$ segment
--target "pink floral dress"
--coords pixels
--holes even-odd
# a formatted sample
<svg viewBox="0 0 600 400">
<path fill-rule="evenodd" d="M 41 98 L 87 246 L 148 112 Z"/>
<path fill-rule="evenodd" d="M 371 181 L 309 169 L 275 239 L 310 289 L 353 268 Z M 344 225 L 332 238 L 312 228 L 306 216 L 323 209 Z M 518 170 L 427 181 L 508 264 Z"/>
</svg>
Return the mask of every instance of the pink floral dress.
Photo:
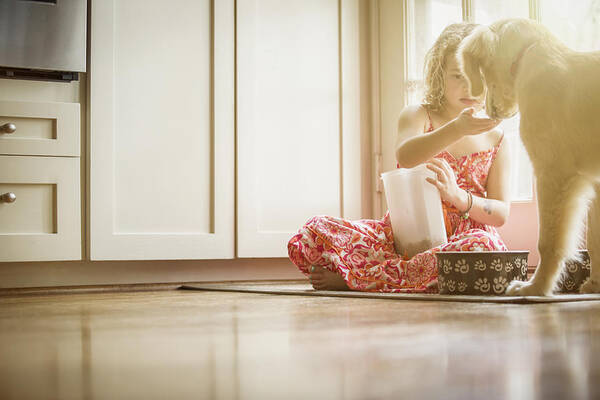
<svg viewBox="0 0 600 400">
<path fill-rule="evenodd" d="M 291 261 L 308 277 L 312 265 L 324 267 L 342 276 L 350 289 L 362 291 L 411 293 L 412 292 L 437 292 L 437 263 L 435 254 L 440 251 L 483 251 L 508 250 L 494 227 L 482 224 L 470 218 L 464 220 L 458 210 L 444 200 L 443 205 L 448 240 L 446 244 L 433 248 L 407 259 L 395 252 L 393 236 L 388 211 L 382 220 L 373 220 L 367 219 L 351 221 L 329 216 L 314 216 L 288 242 L 288 253 Z M 471 191 L 474 196 L 486 197 L 486 185 L 488 173 L 500 146 L 501 142 L 490 149 L 456 158 L 446 151 L 440 153 L 435 157 L 445 159 L 453 169 L 460 188 Z M 430 123 L 427 133 L 434 129 Z"/>
</svg>

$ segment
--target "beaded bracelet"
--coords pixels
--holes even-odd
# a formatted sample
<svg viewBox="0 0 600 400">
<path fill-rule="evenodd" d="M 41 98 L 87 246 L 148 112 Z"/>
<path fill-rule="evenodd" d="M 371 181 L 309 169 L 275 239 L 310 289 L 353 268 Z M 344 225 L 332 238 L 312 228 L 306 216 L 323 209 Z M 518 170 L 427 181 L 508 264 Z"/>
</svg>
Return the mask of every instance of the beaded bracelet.
<svg viewBox="0 0 600 400">
<path fill-rule="evenodd" d="M 467 219 L 469 218 L 469 212 L 472 207 L 473 203 L 473 197 L 470 191 L 466 190 L 467 193 L 469 197 L 468 200 L 468 205 L 467 209 L 463 212 L 461 218 L 466 220 Z"/>
</svg>

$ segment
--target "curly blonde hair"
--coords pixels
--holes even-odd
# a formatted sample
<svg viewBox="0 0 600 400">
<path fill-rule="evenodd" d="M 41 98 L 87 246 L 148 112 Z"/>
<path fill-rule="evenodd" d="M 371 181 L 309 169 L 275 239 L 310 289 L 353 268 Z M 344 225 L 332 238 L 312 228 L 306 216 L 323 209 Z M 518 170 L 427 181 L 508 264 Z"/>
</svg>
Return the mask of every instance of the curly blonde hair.
<svg viewBox="0 0 600 400">
<path fill-rule="evenodd" d="M 444 107 L 445 77 L 445 69 L 447 56 L 455 53 L 461 41 L 479 25 L 471 23 L 456 23 L 447 26 L 442 32 L 427 53 L 425 57 L 424 68 L 424 103 L 432 110 L 439 110 Z"/>
</svg>

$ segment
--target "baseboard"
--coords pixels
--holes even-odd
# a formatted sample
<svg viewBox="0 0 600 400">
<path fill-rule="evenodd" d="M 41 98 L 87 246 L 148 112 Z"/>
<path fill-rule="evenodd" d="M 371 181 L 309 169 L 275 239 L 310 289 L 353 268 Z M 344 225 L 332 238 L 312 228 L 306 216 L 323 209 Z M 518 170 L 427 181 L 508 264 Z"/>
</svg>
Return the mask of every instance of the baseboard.
<svg viewBox="0 0 600 400">
<path fill-rule="evenodd" d="M 305 278 L 288 258 L 269 259 L 265 258 L 256 259 L 210 260 L 127 261 L 93 261 L 0 263 L 0 289 L 26 288 L 76 287 L 81 286 L 100 285 L 167 284 L 171 283 L 221 281 L 295 279 Z"/>
<path fill-rule="evenodd" d="M 53 287 L 0 288 L 0 297 L 4 297 L 46 295 L 53 295 L 72 294 L 135 292 L 173 290 L 177 290 L 183 285 L 227 284 L 279 284 L 302 283 L 308 283 L 307 278 L 301 279 L 284 279 L 274 280 L 270 279 L 264 280 L 239 280 L 217 281 L 195 282 L 162 283 L 150 284 L 128 284 L 106 285 L 59 286 Z"/>
</svg>

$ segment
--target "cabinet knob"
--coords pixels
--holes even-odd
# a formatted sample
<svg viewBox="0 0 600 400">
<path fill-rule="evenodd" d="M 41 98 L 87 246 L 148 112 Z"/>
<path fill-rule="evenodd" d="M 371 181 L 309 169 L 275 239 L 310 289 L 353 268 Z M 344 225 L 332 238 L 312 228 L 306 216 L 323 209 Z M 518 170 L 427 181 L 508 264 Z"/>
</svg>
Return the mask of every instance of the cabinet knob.
<svg viewBox="0 0 600 400">
<path fill-rule="evenodd" d="M 10 192 L 0 195 L 0 202 L 12 203 L 16 201 L 16 196 L 14 193 Z"/>
<path fill-rule="evenodd" d="M 5 124 L 0 126 L 0 133 L 10 134 L 15 132 L 16 130 L 17 129 L 15 124 L 11 123 L 7 123 Z"/>
</svg>

